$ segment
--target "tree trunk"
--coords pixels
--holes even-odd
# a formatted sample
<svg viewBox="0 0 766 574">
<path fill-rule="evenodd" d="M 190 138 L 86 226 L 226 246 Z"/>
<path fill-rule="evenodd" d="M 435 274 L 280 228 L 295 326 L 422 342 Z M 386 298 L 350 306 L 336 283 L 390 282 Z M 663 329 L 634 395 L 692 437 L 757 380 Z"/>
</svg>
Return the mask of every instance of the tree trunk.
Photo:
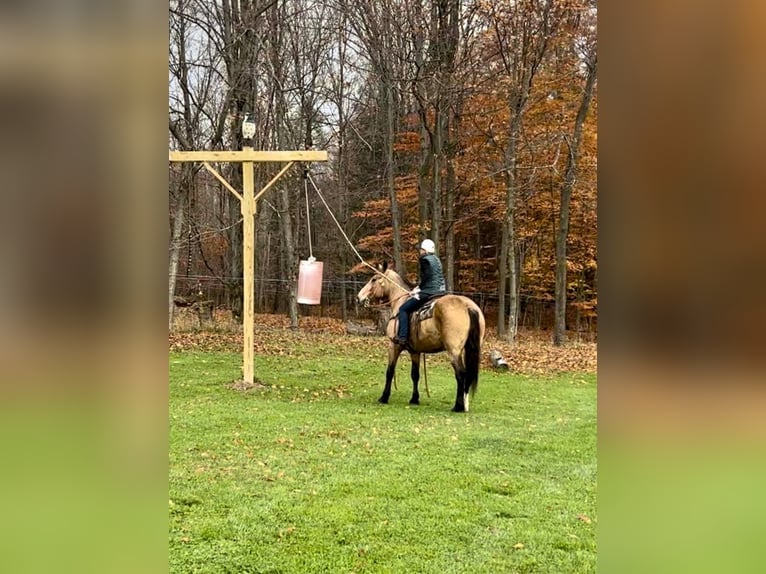
<svg viewBox="0 0 766 574">
<path fill-rule="evenodd" d="M 566 246 L 569 228 L 569 212 L 572 192 L 575 184 L 583 127 L 591 101 L 596 75 L 596 63 L 595 59 L 589 67 L 582 99 L 575 121 L 573 137 L 570 144 L 566 171 L 561 193 L 559 219 L 556 239 L 555 305 L 553 343 L 557 346 L 563 345 L 566 341 L 567 247 Z"/>
<path fill-rule="evenodd" d="M 171 133 L 182 149 L 191 150 L 194 142 L 194 125 L 198 116 L 194 115 L 189 74 L 190 62 L 188 62 L 186 44 L 187 39 L 186 4 L 185 0 L 179 0 L 177 8 L 179 15 L 176 42 L 178 53 L 176 77 L 179 83 L 183 105 L 182 114 L 183 122 L 169 121 L 169 127 Z M 193 197 L 193 190 L 195 175 L 198 169 L 189 163 L 183 163 L 180 168 L 178 195 L 171 234 L 171 245 L 169 263 L 168 301 L 169 305 L 168 314 L 169 330 L 173 330 L 175 305 L 174 300 L 181 246 L 181 236 L 188 219 L 193 222 L 194 213 L 188 205 L 189 199 Z M 191 237 L 188 238 L 187 275 L 191 265 Z"/>
<path fill-rule="evenodd" d="M 446 186 L 448 192 L 445 199 L 445 218 L 446 222 L 444 254 L 445 266 L 445 281 L 449 290 L 456 290 L 457 286 L 455 282 L 455 265 L 456 255 L 455 232 L 455 208 L 454 201 L 455 177 L 454 168 L 450 159 L 447 160 L 447 175 Z"/>
<path fill-rule="evenodd" d="M 418 240 L 424 239 L 430 235 L 428 230 L 430 214 L 429 206 L 430 192 L 430 180 L 429 176 L 432 168 L 432 154 L 431 149 L 430 136 L 425 123 L 427 115 L 424 109 L 421 114 L 420 143 L 421 148 L 420 157 L 420 164 L 418 172 L 418 223 L 419 231 Z"/>
<path fill-rule="evenodd" d="M 297 281 L 297 264 L 292 222 L 290 215 L 290 204 L 289 191 L 286 186 L 282 186 L 278 193 L 279 199 L 279 208 L 282 215 L 280 219 L 285 260 L 284 263 L 284 269 L 288 301 L 288 313 L 290 320 L 290 329 L 298 329 L 298 318 L 297 295 L 296 289 Z"/>
<path fill-rule="evenodd" d="M 178 196 L 171 235 L 171 245 L 169 263 L 168 304 L 168 327 L 171 332 L 174 324 L 174 313 L 175 307 L 174 300 L 181 245 L 181 237 L 185 223 L 187 202 L 190 195 L 190 187 L 193 181 L 193 165 L 184 162 L 180 168 L 180 174 L 178 186 Z M 178 48 L 177 76 L 182 94 L 183 108 L 183 128 L 179 127 L 177 123 L 170 121 L 170 130 L 182 148 L 190 149 L 192 138 L 192 116 L 190 90 L 188 73 L 189 65 L 187 61 L 186 47 L 187 33 L 185 13 L 185 4 L 183 0 L 178 1 L 178 13 L 185 15 L 178 20 L 177 50 Z"/>
<path fill-rule="evenodd" d="M 450 117 L 450 123 L 446 132 L 448 136 L 445 146 L 446 154 L 447 174 L 446 187 L 447 191 L 446 200 L 446 211 L 445 215 L 447 227 L 445 235 L 446 273 L 445 277 L 448 287 L 455 291 L 459 288 L 456 282 L 457 273 L 456 262 L 458 258 L 456 239 L 456 214 L 455 203 L 457 199 L 457 179 L 455 171 L 455 155 L 460 143 L 461 122 L 463 105 L 463 92 L 458 92 L 454 97 L 454 112 Z"/>
<path fill-rule="evenodd" d="M 500 252 L 498 260 L 498 285 L 497 332 L 499 337 L 505 338 L 506 334 L 506 299 L 508 279 L 507 267 L 508 255 L 508 251 L 510 240 L 509 234 L 511 233 L 512 224 L 507 223 L 509 215 L 506 211 L 502 226 L 500 248 Z"/>
<path fill-rule="evenodd" d="M 184 187 L 183 175 L 179 184 L 179 197 L 173 219 L 173 224 L 171 236 L 171 243 L 169 267 L 168 304 L 168 327 L 169 331 L 173 331 L 174 321 L 174 311 L 175 307 L 174 300 L 178 267 L 180 252 L 180 241 L 185 221 L 185 193 L 180 192 Z M 183 164 L 184 167 L 190 164 Z"/>
<path fill-rule="evenodd" d="M 514 341 L 518 331 L 519 299 L 519 280 L 520 268 L 517 262 L 517 254 L 515 238 L 515 227 L 512 215 L 509 234 L 510 240 L 508 255 L 509 257 L 508 263 L 509 273 L 509 303 L 508 326 L 506 334 L 507 339 L 512 342 Z"/>
<path fill-rule="evenodd" d="M 341 222 L 346 222 L 348 209 L 347 203 L 346 152 L 346 119 L 344 106 L 345 98 L 345 67 L 347 39 L 346 34 L 346 15 L 344 11 L 339 26 L 338 49 L 338 67 L 337 100 L 336 105 L 338 112 L 338 135 L 337 172 L 339 203 L 339 217 Z M 343 279 L 340 286 L 341 308 L 342 318 L 344 322 L 348 321 L 347 282 Z M 343 245 L 340 250 L 341 273 L 340 277 L 344 278 L 349 266 L 348 251 Z"/>
<path fill-rule="evenodd" d="M 441 240 L 441 225 L 443 217 L 442 208 L 442 175 L 441 171 L 442 167 L 443 151 L 443 117 L 444 113 L 441 108 L 443 104 L 441 95 L 438 95 L 435 110 L 434 126 L 432 190 L 431 199 L 431 225 L 430 236 L 436 246 L 437 253 L 441 252 L 440 246 Z"/>
<path fill-rule="evenodd" d="M 291 214 L 291 204 L 288 186 L 284 185 L 284 181 L 277 185 L 278 207 L 280 215 L 279 220 L 283 250 L 283 272 L 281 278 L 286 281 L 286 290 L 290 328 L 294 330 L 298 328 L 298 311 L 296 287 L 297 283 L 298 262 L 296 258 L 295 240 Z M 283 89 L 285 85 L 285 75 L 282 56 L 280 50 L 282 43 L 282 22 L 279 3 L 276 3 L 270 11 L 271 30 L 270 57 L 272 70 L 276 84 L 274 89 L 275 97 L 274 123 L 276 132 L 277 150 L 289 149 L 288 139 L 285 131 L 287 124 L 287 106 Z"/>
<path fill-rule="evenodd" d="M 518 267 L 516 263 L 515 231 L 514 226 L 517 185 L 516 166 L 522 119 L 537 71 L 545 56 L 553 28 L 552 13 L 556 11 L 557 4 L 551 0 L 532 7 L 540 12 L 529 14 L 524 13 L 526 5 L 514 4 L 511 10 L 512 19 L 510 28 L 496 19 L 491 23 L 500 45 L 500 53 L 505 70 L 513 80 L 507 99 L 509 114 L 508 142 L 505 150 L 506 188 L 506 201 L 501 244 L 500 273 L 500 308 L 504 309 L 505 280 L 507 275 L 510 280 L 509 292 L 510 297 L 507 321 L 508 331 L 504 332 L 503 317 L 498 313 L 498 334 L 511 341 L 515 338 L 518 325 Z"/>
<path fill-rule="evenodd" d="M 229 218 L 232 224 L 227 231 L 229 247 L 229 269 L 226 280 L 228 305 L 237 320 L 242 319 L 243 305 L 243 243 L 244 239 L 242 222 L 241 203 L 233 194 L 227 193 L 227 203 Z M 230 171 L 227 179 L 235 189 L 242 189 L 242 164 L 230 164 Z M 235 146 L 240 142 L 239 138 L 235 138 Z"/>
<path fill-rule="evenodd" d="M 393 242 L 393 252 L 395 267 L 400 274 L 404 273 L 402 254 L 402 243 L 400 210 L 396 194 L 395 179 L 394 148 L 396 133 L 396 104 L 392 78 L 388 77 L 384 80 L 386 119 L 387 124 L 386 135 L 386 183 L 391 205 L 391 215 Z"/>
<path fill-rule="evenodd" d="M 521 117 L 518 106 L 513 106 L 511 110 L 511 122 L 509 128 L 509 140 L 505 152 L 505 162 L 506 198 L 501 245 L 499 294 L 501 303 L 498 320 L 498 335 L 511 342 L 515 340 L 518 324 L 518 274 L 516 262 L 515 229 L 515 205 L 517 188 L 516 175 L 517 149 L 521 123 Z M 507 318 L 500 314 L 505 311 L 505 289 L 508 285 L 509 299 L 507 321 L 507 329 L 504 324 Z"/>
<path fill-rule="evenodd" d="M 270 276 L 272 264 L 272 235 L 270 231 L 265 232 L 264 247 L 262 251 L 262 256 L 259 260 L 259 265 L 256 270 L 257 282 L 255 287 L 257 296 L 256 301 L 258 310 L 265 310 L 267 307 L 267 289 L 266 281 Z M 273 211 L 270 207 L 261 205 L 257 212 L 257 221 L 256 230 L 269 230 L 271 227 Z M 257 273 L 260 269 L 260 274 Z"/>
<path fill-rule="evenodd" d="M 433 155 L 432 238 L 441 252 L 440 245 L 443 234 L 442 225 L 445 216 L 443 212 L 444 198 L 444 187 L 442 170 L 447 162 L 445 151 L 449 144 L 450 106 L 454 62 L 459 39 L 459 28 L 458 23 L 460 11 L 460 0 L 432 0 L 432 57 L 437 67 L 434 73 L 434 87 L 435 101 Z"/>
<path fill-rule="evenodd" d="M 432 136 L 428 124 L 428 105 L 427 84 L 423 77 L 425 67 L 424 50 L 425 40 L 422 26 L 416 25 L 413 34 L 413 45 L 415 64 L 415 77 L 411 87 L 414 98 L 417 103 L 418 114 L 420 119 L 420 129 L 419 138 L 420 148 L 418 178 L 418 241 L 424 239 L 429 235 L 428 228 L 430 216 L 429 212 L 430 186 L 430 176 L 432 168 Z M 413 19 L 417 18 L 418 23 L 423 15 L 419 13 Z M 419 8 L 420 4 L 415 4 L 414 8 Z"/>
</svg>

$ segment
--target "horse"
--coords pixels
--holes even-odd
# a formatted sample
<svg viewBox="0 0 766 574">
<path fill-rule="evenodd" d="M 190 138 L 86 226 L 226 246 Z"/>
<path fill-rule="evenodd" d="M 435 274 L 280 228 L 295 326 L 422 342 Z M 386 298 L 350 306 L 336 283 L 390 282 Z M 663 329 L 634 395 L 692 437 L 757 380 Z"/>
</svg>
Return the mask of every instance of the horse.
<svg viewBox="0 0 766 574">
<path fill-rule="evenodd" d="M 429 354 L 447 351 L 454 371 L 457 384 L 456 399 L 452 412 L 469 412 L 469 394 L 472 398 L 477 388 L 480 362 L 480 353 L 485 333 L 485 321 L 483 313 L 476 303 L 467 297 L 451 294 L 440 295 L 433 303 L 433 315 L 419 322 L 417 316 L 421 310 L 414 311 L 410 316 L 411 325 L 409 338 L 406 347 L 394 342 L 398 322 L 397 315 L 399 308 L 409 295 L 410 288 L 397 272 L 386 263 L 377 266 L 378 271 L 362 288 L 357 295 L 358 302 L 365 304 L 377 300 L 387 300 L 391 310 L 391 317 L 385 330 L 390 342 L 385 386 L 379 402 L 384 404 L 388 403 L 397 361 L 402 351 L 407 350 L 411 357 L 411 375 L 413 390 L 409 404 L 419 405 L 418 385 L 421 353 Z M 423 306 L 430 306 L 431 300 Z"/>
</svg>

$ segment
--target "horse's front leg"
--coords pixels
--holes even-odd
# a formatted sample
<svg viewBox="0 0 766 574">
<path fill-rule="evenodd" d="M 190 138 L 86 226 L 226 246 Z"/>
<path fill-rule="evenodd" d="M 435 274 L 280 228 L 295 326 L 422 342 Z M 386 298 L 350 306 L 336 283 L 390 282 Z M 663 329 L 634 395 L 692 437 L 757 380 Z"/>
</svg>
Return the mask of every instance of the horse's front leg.
<svg viewBox="0 0 766 574">
<path fill-rule="evenodd" d="M 395 374 L 397 361 L 402 349 L 400 346 L 391 343 L 389 347 L 389 355 L 388 366 L 386 372 L 386 381 L 383 393 L 377 402 L 387 404 L 390 396 L 392 382 Z"/>
<path fill-rule="evenodd" d="M 410 353 L 411 357 L 411 377 L 413 385 L 413 391 L 412 396 L 409 402 L 410 404 L 417 405 L 419 404 L 419 399 L 418 384 L 420 375 L 419 373 L 420 359 L 421 355 L 418 353 Z"/>
</svg>

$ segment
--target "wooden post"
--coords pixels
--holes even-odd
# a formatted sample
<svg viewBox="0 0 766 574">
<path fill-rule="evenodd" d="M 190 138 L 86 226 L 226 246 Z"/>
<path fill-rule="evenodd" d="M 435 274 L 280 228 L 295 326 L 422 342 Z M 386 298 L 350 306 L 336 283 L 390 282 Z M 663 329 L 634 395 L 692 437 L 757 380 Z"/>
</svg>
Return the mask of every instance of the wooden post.
<svg viewBox="0 0 766 574">
<path fill-rule="evenodd" d="M 244 382 L 252 384 L 254 381 L 254 304 L 255 242 L 256 237 L 255 220 L 257 199 L 271 187 L 296 161 L 305 162 L 328 161 L 327 151 L 306 150 L 302 151 L 256 151 L 250 146 L 243 146 L 242 151 L 169 151 L 169 162 L 241 162 L 243 167 L 243 192 L 241 196 L 209 165 L 204 166 L 241 201 L 241 211 L 243 218 L 243 373 Z M 289 162 L 256 196 L 254 190 L 254 162 Z"/>
<path fill-rule="evenodd" d="M 241 210 L 243 217 L 243 241 L 244 245 L 243 254 L 243 335 L 243 378 L 246 383 L 252 383 L 254 379 L 254 263 L 255 229 L 254 163 L 250 161 L 242 161 L 243 177 L 243 190 L 241 206 Z M 245 146 L 242 151 L 253 151 L 253 147 Z"/>
</svg>

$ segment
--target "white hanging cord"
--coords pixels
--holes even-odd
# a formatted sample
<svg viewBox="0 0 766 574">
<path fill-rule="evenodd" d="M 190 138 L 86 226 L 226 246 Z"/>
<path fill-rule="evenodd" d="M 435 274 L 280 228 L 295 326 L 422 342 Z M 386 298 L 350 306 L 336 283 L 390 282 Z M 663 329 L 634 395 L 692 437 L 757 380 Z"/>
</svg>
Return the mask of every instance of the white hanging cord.
<svg viewBox="0 0 766 574">
<path fill-rule="evenodd" d="M 375 268 L 375 267 L 364 260 L 346 234 L 330 208 L 310 174 L 307 173 L 307 178 L 311 183 L 333 220 L 343 236 L 349 244 L 356 255 L 364 265 L 368 267 L 377 274 L 385 277 L 385 275 Z M 406 292 L 410 292 L 406 288 L 394 283 L 397 287 Z"/>
<path fill-rule="evenodd" d="M 307 183 L 309 171 L 307 165 L 304 169 L 304 186 L 306 207 L 307 225 L 308 236 L 309 250 L 309 261 L 312 262 L 314 261 L 312 244 L 311 235 L 311 231 L 310 214 L 308 192 L 308 185 Z"/>
</svg>

